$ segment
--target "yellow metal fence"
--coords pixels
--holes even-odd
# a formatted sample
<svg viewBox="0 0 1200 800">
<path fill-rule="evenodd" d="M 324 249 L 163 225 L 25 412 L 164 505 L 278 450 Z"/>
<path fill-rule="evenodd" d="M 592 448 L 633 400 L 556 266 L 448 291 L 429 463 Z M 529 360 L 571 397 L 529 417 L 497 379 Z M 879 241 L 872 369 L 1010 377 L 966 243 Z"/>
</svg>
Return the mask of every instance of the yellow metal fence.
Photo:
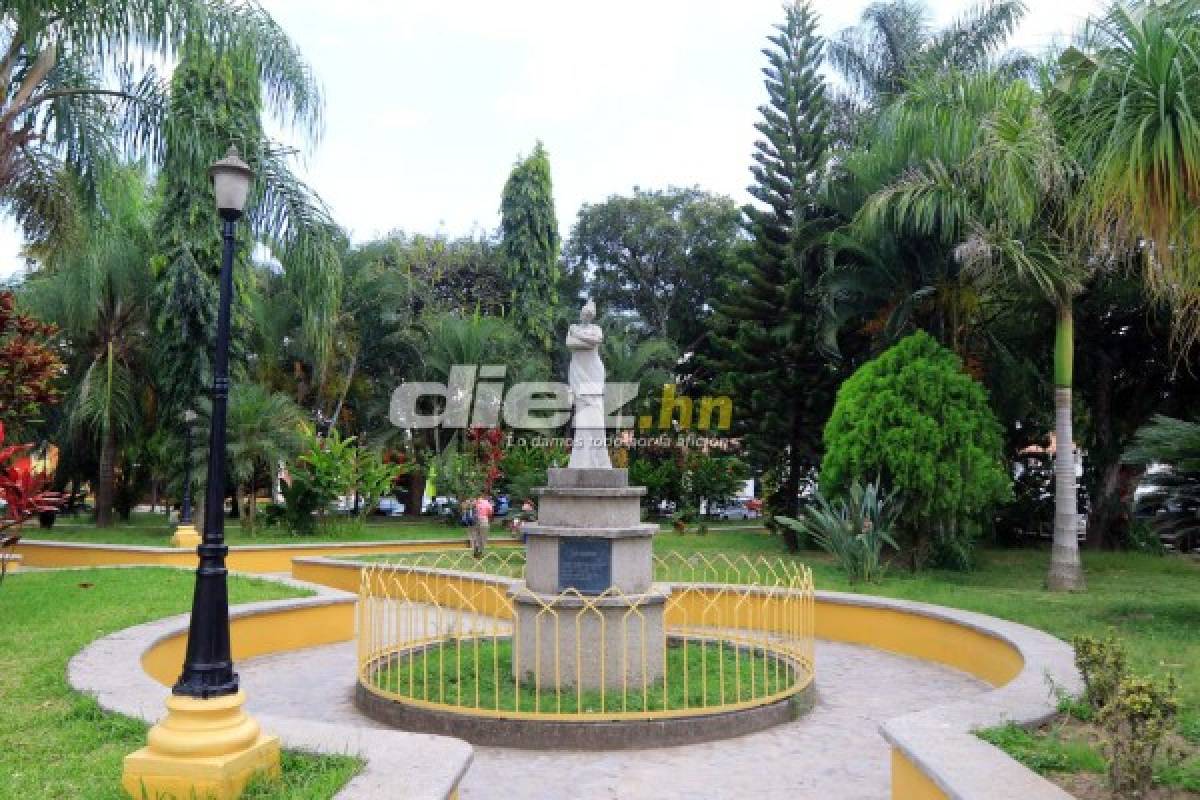
<svg viewBox="0 0 1200 800">
<path fill-rule="evenodd" d="M 680 717 L 770 704 L 791 697 L 808 686 L 813 679 L 813 588 L 810 570 L 798 563 L 783 559 L 672 554 L 655 560 L 654 591 L 632 596 L 614 588 L 594 597 L 573 590 L 550 596 L 531 593 L 517 577 L 524 572 L 523 552 L 496 552 L 479 559 L 460 553 L 427 554 L 397 563 L 376 563 L 362 568 L 358 612 L 358 679 L 368 690 L 394 701 L 456 713 L 528 719 L 584 720 Z"/>
</svg>

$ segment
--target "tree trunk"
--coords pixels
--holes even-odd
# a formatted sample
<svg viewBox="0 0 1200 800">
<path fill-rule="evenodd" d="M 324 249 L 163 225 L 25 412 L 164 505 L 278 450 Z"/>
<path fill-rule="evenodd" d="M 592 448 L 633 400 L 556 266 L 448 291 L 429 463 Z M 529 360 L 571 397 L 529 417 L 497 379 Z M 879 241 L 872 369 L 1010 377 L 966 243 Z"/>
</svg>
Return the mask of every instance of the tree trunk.
<svg viewBox="0 0 1200 800">
<path fill-rule="evenodd" d="M 424 472 L 415 470 L 409 473 L 409 482 L 408 503 L 405 509 L 406 516 L 419 516 L 421 512 L 421 507 L 426 485 L 426 476 Z"/>
<path fill-rule="evenodd" d="M 1052 554 L 1047 580 L 1047 588 L 1052 591 L 1081 591 L 1086 588 L 1077 540 L 1078 512 L 1073 435 L 1072 399 L 1073 359 L 1073 318 L 1071 305 L 1068 301 L 1059 308 L 1055 347 L 1055 410 L 1056 432 L 1055 481 L 1055 515 Z"/>
<path fill-rule="evenodd" d="M 356 350 L 350 361 L 345 382 L 337 402 L 329 419 L 329 424 L 326 431 L 326 436 L 330 435 L 336 426 L 336 423 L 348 394 L 356 370 L 358 353 Z"/>
<path fill-rule="evenodd" d="M 252 470 L 249 482 L 249 493 L 248 497 L 249 503 L 246 513 L 245 525 L 248 531 L 252 534 L 255 532 L 256 526 L 257 489 L 254 471 Z"/>
<path fill-rule="evenodd" d="M 804 463 L 803 433 L 801 425 L 801 416 L 798 411 L 793 413 L 789 458 L 788 476 L 777 491 L 782 497 L 777 499 L 775 506 L 784 514 L 794 519 L 798 516 L 799 506 L 798 496 L 801 473 Z M 788 552 L 798 552 L 800 543 L 798 534 L 788 526 L 779 526 Z"/>
<path fill-rule="evenodd" d="M 1107 353 L 1096 353 L 1091 383 L 1093 387 L 1089 417 L 1091 421 L 1092 441 L 1088 448 L 1091 470 L 1089 488 L 1091 504 L 1086 544 L 1091 549 L 1117 547 L 1128 538 L 1128 472 L 1121 463 L 1122 445 L 1114 426 L 1113 405 L 1113 369 L 1111 360 Z"/>
<path fill-rule="evenodd" d="M 113 525 L 113 502 L 115 479 L 116 438 L 115 430 L 110 424 L 107 430 L 102 436 L 101 450 L 95 495 L 96 505 L 95 514 L 97 527 L 105 528 Z"/>
<path fill-rule="evenodd" d="M 1123 515 L 1124 505 L 1122 501 L 1122 466 L 1118 460 L 1104 465 L 1094 490 L 1088 530 L 1088 546 L 1094 549 L 1113 547 L 1118 545 L 1123 537 L 1118 529 Z"/>
</svg>

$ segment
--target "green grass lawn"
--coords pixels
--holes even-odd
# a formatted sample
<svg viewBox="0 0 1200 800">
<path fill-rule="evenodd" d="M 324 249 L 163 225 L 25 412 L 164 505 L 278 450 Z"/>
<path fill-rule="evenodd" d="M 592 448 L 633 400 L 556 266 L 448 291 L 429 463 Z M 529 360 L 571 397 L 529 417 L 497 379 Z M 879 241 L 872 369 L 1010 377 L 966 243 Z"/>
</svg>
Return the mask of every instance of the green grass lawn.
<svg viewBox="0 0 1200 800">
<path fill-rule="evenodd" d="M 373 517 L 357 530 L 343 530 L 328 535 L 306 536 L 293 535 L 277 527 L 267 528 L 260 523 L 254 534 L 244 531 L 239 521 L 227 519 L 225 529 L 227 543 L 232 545 L 281 544 L 427 539 L 466 539 L 466 529 L 460 526 L 451 526 L 425 517 L 410 521 L 406 518 Z M 41 529 L 35 524 L 26 525 L 23 538 L 146 546 L 169 546 L 174 526 L 168 523 L 164 514 L 134 513 L 130 520 L 106 529 L 97 528 L 88 516 L 60 517 L 52 529 Z M 495 535 L 502 535 L 497 528 Z"/>
<path fill-rule="evenodd" d="M 337 531 L 326 535 L 302 536 L 291 534 L 277 527 L 271 528 L 263 527 L 261 519 L 254 534 L 244 531 L 239 520 L 227 518 L 225 530 L 227 542 L 232 545 L 283 544 L 429 539 L 467 539 L 467 529 L 458 525 L 449 525 L 429 517 L 399 518 L 371 516 L 365 524 L 355 529 Z M 35 539 L 144 546 L 168 546 L 174 528 L 161 513 L 134 512 L 129 521 L 122 521 L 107 529 L 96 528 L 89 515 L 60 516 L 52 529 L 41 529 L 35 524 L 26 525 L 24 538 Z M 753 549 L 751 542 L 756 540 L 768 550 L 777 551 L 777 544 L 765 529 L 757 529 L 755 521 L 717 521 L 710 524 L 721 535 L 708 542 L 712 549 L 721 549 L 729 536 L 739 540 L 739 548 Z M 509 535 L 498 520 L 493 524 L 491 535 L 496 537 Z M 670 521 L 660 523 L 663 532 L 671 532 Z M 686 538 L 704 541 L 709 537 L 689 534 Z"/>
<path fill-rule="evenodd" d="M 3 700 L 4 722 L 0 727 L 0 750 L 6 754 L 0 765 L 0 798 L 86 797 L 90 800 L 117 800 L 125 797 L 120 785 L 123 756 L 145 745 L 146 726 L 140 721 L 102 711 L 94 700 L 70 689 L 65 680 L 68 659 L 90 642 L 115 630 L 188 610 L 194 578 L 191 572 L 159 568 L 11 573 L 0 587 L 0 696 Z M 331 797 L 357 770 L 361 763 L 350 757 L 284 754 L 284 778 L 280 784 L 256 785 L 247 796 L 260 800 L 323 800 Z M 299 596 L 304 592 L 262 581 L 235 577 L 230 579 L 230 601 L 236 603 Z"/>
<path fill-rule="evenodd" d="M 553 676 L 541 675 L 542 686 L 538 686 L 533 673 L 528 670 L 519 687 L 513 678 L 512 645 L 508 639 L 494 643 L 488 640 L 451 642 L 404 657 L 375 673 L 375 685 L 406 697 L 475 708 L 563 713 L 591 713 L 696 708 L 732 703 L 777 693 L 791 684 L 792 679 L 778 661 L 762 653 L 741 652 L 734 647 L 692 642 L 668 647 L 665 685 L 661 679 L 644 690 L 631 687 L 627 694 L 619 688 L 578 692 L 572 688 L 557 692 L 547 683 Z"/>
</svg>

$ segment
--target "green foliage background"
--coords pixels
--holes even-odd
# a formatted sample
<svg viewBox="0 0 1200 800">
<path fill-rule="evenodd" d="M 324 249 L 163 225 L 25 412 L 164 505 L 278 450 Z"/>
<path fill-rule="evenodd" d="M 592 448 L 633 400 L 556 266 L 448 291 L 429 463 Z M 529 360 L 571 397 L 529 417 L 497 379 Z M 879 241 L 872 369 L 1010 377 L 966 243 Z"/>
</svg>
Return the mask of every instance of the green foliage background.
<svg viewBox="0 0 1200 800">
<path fill-rule="evenodd" d="M 919 330 L 862 367 L 842 385 L 823 435 L 826 451 L 821 470 L 821 491 L 839 497 L 855 479 L 865 482 L 879 477 L 904 503 L 898 524 L 908 537 L 915 566 L 930 559 L 961 568 L 969 565 L 972 544 L 993 506 L 1011 497 L 1011 481 L 1002 463 L 1002 430 L 989 407 L 987 393 L 981 385 L 963 371 L 959 357 Z"/>
</svg>

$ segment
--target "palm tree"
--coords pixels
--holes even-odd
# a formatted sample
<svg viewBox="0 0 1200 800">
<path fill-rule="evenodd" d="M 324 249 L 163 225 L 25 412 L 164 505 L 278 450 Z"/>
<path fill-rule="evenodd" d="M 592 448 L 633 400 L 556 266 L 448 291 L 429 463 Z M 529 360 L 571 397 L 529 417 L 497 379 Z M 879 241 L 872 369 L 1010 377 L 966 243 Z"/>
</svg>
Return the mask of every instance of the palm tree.
<svg viewBox="0 0 1200 800">
<path fill-rule="evenodd" d="M 655 337 L 638 339 L 632 331 L 615 329 L 606 334 L 601 349 L 608 383 L 630 383 L 638 385 L 637 407 L 626 409 L 624 413 L 641 412 L 656 400 L 666 384 L 673 381 L 679 358 L 677 348 L 668 340 Z"/>
<path fill-rule="evenodd" d="M 1177 470 L 1186 473 L 1200 473 L 1200 422 L 1183 420 L 1163 415 L 1156 415 L 1152 421 L 1138 430 L 1131 445 L 1125 453 L 1125 458 L 1132 463 L 1143 464 L 1160 463 L 1169 464 Z"/>
<path fill-rule="evenodd" d="M 495 366 L 504 367 L 504 374 L 491 376 L 487 381 L 509 383 L 545 378 L 545 367 L 531 350 L 528 338 L 521 335 L 509 319 L 478 314 L 465 315 L 453 312 L 434 312 L 421 321 L 409 345 L 420 357 L 420 365 L 416 371 L 416 379 L 449 382 L 452 368 L 459 366 L 474 367 Z M 435 458 L 454 438 L 455 430 L 444 438 L 440 426 L 422 434 L 427 437 L 421 442 L 406 442 L 409 446 L 418 445 L 420 449 L 430 449 Z M 473 386 L 464 396 L 448 397 L 446 402 L 456 404 L 471 402 L 483 411 L 483 402 Z M 474 420 L 477 408 L 467 408 L 468 425 Z"/>
<path fill-rule="evenodd" d="M 1170 302 L 1175 310 L 1175 337 L 1183 352 L 1200 337 L 1200 175 L 1200 112 L 1195 101 L 1200 95 L 1200 5 L 1192 0 L 1131 0 L 1115 3 L 1085 31 L 1081 47 L 1067 50 L 1060 61 L 1065 71 L 1056 98 L 1072 149 L 1091 177 L 1081 198 L 1080 214 L 1095 238 L 1095 250 L 1106 254 L 1139 253 L 1145 282 L 1153 294 Z"/>
<path fill-rule="evenodd" d="M 516 327 L 506 318 L 476 314 L 468 315 L 447 312 L 433 315 L 425 321 L 421 349 L 425 373 L 430 379 L 445 380 L 454 365 L 501 365 L 506 367 L 506 379 L 511 380 L 534 379 L 544 368 L 525 345 Z"/>
<path fill-rule="evenodd" d="M 59 325 L 74 356 L 70 379 L 75 388 L 68 402 L 68 419 L 72 430 L 93 434 L 99 445 L 99 465 L 95 487 L 97 524 L 103 528 L 112 524 L 114 477 L 121 442 L 135 430 L 145 409 L 149 383 L 144 371 L 147 356 L 149 291 L 151 286 L 151 212 L 146 183 L 141 171 L 131 169 L 107 174 L 99 193 L 103 209 L 92 214 L 84 241 L 45 252 L 45 267 L 30 278 L 26 287 L 31 305 L 43 319 Z"/>
<path fill-rule="evenodd" d="M 986 68 L 1011 35 L 1026 11 L 1026 5 L 1020 0 L 986 0 L 959 17 L 944 29 L 935 31 L 929 26 L 927 6 L 919 0 L 886 0 L 870 4 L 862 13 L 859 25 L 842 31 L 827 43 L 827 52 L 831 65 L 842 75 L 851 90 L 839 97 L 841 127 L 861 127 L 875 113 L 904 91 L 909 81 L 924 73 L 942 70 L 977 71 Z M 1030 61 L 1019 52 L 1004 57 L 1001 62 L 1009 72 L 1018 73 L 1029 69 Z"/>
<path fill-rule="evenodd" d="M 320 97 L 313 91 L 309 70 L 290 41 L 258 3 L 231 3 L 220 0 L 18 0 L 4 3 L 0 15 L 0 204 L 14 216 L 34 242 L 69 235 L 79 207 L 77 188 L 82 188 L 85 200 L 95 198 L 104 166 L 121 150 L 139 150 L 156 158 L 161 154 L 165 99 L 160 79 L 152 66 L 134 70 L 131 52 L 149 55 L 142 63 L 173 57 L 186 39 L 197 35 L 219 50 L 249 45 L 257 52 L 260 75 L 268 88 L 268 102 L 292 120 L 302 121 L 320 112 Z"/>
<path fill-rule="evenodd" d="M 1007 81 L 997 73 L 976 75 L 951 73 L 927 77 L 895 101 L 885 114 L 889 130 L 902 147 L 918 143 L 920 152 L 899 179 L 873 194 L 862 207 L 857 224 L 866 229 L 891 228 L 933 239 L 947 249 L 966 272 L 985 285 L 1012 281 L 1056 306 L 1057 318 L 1054 366 L 1056 438 L 1056 505 L 1053 552 L 1046 585 L 1053 590 L 1078 590 L 1085 587 L 1077 540 L 1077 500 L 1072 421 L 1073 325 L 1072 298 L 1081 288 L 1084 260 L 1068 223 L 1070 199 L 1081 178 L 1038 94 L 1025 80 Z"/>
<path fill-rule="evenodd" d="M 229 400 L 228 423 L 228 453 L 235 492 L 235 502 L 240 509 L 241 486 L 248 484 L 249 506 L 244 526 L 252 532 L 255 528 L 257 487 L 256 476 L 264 469 L 272 473 L 278 463 L 289 460 L 299 452 L 303 442 L 302 427 L 305 422 L 305 415 L 285 394 L 272 392 L 254 382 L 232 386 Z"/>
</svg>

